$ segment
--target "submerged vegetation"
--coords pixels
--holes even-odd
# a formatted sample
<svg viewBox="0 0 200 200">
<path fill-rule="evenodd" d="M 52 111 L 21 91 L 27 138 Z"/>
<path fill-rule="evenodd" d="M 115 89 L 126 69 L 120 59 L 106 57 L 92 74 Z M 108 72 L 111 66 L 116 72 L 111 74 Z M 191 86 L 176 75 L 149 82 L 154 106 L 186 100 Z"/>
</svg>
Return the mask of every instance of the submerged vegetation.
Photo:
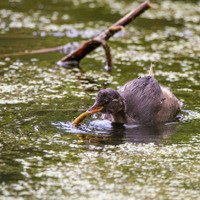
<svg viewBox="0 0 200 200">
<path fill-rule="evenodd" d="M 63 69 L 55 64 L 72 48 L 79 46 L 85 40 L 95 36 L 111 25 L 125 14 L 139 5 L 140 1 L 131 2 L 118 0 L 52 0 L 47 3 L 45 0 L 0 0 L 0 55 L 29 50 L 48 48 L 67 44 L 65 51 L 33 55 L 0 57 L 0 153 L 0 199 L 95 199 L 166 199 L 198 199 L 200 195 L 200 173 L 199 169 L 200 161 L 200 133 L 199 129 L 200 121 L 200 90 L 199 86 L 200 74 L 200 61 L 199 57 L 200 47 L 200 5 L 199 1 L 152 1 L 153 7 L 138 18 L 126 28 L 127 36 L 123 37 L 123 33 L 117 33 L 109 42 L 114 65 L 113 73 L 109 74 L 104 70 L 105 62 L 104 50 L 99 48 L 82 60 L 80 68 L 70 69 Z M 111 87 L 116 89 L 128 81 L 138 77 L 147 75 L 150 64 L 154 66 L 155 77 L 161 85 L 168 86 L 183 104 L 182 111 L 174 121 L 158 127 L 123 126 L 111 125 L 108 121 L 98 120 L 98 115 L 90 116 L 78 127 L 70 127 L 71 122 L 81 112 L 93 105 L 96 93 L 103 88 Z"/>
</svg>

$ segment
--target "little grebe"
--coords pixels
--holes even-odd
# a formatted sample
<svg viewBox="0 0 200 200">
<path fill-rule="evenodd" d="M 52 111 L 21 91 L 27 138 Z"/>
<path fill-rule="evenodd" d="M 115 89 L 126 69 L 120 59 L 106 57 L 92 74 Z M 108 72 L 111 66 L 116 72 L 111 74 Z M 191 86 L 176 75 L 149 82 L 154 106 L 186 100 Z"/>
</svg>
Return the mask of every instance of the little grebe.
<svg viewBox="0 0 200 200">
<path fill-rule="evenodd" d="M 107 119 L 111 121 L 116 123 L 141 124 L 148 124 L 148 125 L 161 123 L 169 121 L 173 119 L 178 113 L 180 109 L 180 102 L 169 89 L 159 85 L 159 83 L 154 79 L 152 73 L 151 69 L 149 76 L 140 77 L 131 81 L 120 87 L 117 91 L 111 88 L 109 88 L 99 91 L 96 97 L 96 100 L 93 106 L 79 119 L 78 118 L 71 124 L 77 124 L 84 119 L 86 115 L 92 114 L 98 112 L 103 113 L 102 118 Z"/>
</svg>

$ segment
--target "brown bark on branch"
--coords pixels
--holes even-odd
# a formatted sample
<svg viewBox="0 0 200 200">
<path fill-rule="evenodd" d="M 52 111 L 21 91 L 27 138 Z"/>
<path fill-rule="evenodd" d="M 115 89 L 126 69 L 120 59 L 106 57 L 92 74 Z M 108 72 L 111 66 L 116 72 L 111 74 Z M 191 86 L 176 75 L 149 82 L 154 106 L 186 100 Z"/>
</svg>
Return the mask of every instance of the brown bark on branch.
<svg viewBox="0 0 200 200">
<path fill-rule="evenodd" d="M 71 63 L 75 63 L 79 64 L 79 61 L 88 54 L 102 44 L 105 50 L 106 54 L 107 63 L 108 67 L 108 71 L 111 71 L 112 67 L 111 55 L 110 52 L 109 47 L 106 42 L 106 40 L 107 40 L 117 32 L 120 30 L 124 31 L 124 27 L 141 14 L 146 10 L 151 7 L 149 0 L 146 1 L 140 5 L 134 10 L 129 13 L 122 18 L 106 30 L 97 36 L 93 39 L 91 39 L 83 43 L 80 47 L 69 54 L 63 58 L 57 63 L 60 65 L 64 67 L 70 67 Z"/>
</svg>

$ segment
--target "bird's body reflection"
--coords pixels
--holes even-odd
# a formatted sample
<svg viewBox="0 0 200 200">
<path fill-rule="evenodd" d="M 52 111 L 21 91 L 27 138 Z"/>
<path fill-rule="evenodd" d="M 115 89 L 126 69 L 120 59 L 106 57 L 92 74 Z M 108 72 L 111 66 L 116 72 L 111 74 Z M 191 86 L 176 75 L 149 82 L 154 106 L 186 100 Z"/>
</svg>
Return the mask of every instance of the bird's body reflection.
<svg viewBox="0 0 200 200">
<path fill-rule="evenodd" d="M 121 144 L 126 142 L 137 143 L 153 143 L 158 144 L 163 142 L 164 141 L 162 140 L 167 138 L 172 134 L 176 132 L 176 124 L 165 124 L 154 126 L 131 125 L 124 125 L 116 123 L 110 123 L 106 120 L 97 120 L 92 122 L 89 126 L 89 128 L 94 130 L 87 133 L 79 133 L 77 134 L 79 138 L 82 142 L 85 142 L 91 144 L 107 144 L 114 145 Z"/>
</svg>

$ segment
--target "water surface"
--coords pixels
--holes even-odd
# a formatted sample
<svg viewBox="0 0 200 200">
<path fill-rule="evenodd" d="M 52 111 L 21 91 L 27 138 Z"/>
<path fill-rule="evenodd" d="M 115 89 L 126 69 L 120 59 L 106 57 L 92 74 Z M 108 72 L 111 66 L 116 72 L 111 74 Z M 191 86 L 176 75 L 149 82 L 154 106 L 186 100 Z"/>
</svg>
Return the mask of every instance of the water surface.
<svg viewBox="0 0 200 200">
<path fill-rule="evenodd" d="M 52 0 L 48 1 L 16 0 L 0 0 L 0 55 L 32 50 L 54 47 L 67 44 L 65 51 L 31 55 L 0 57 L 0 175 L 0 199 L 121 199 L 199 199 L 200 193 L 200 133 L 199 129 L 200 121 L 200 61 L 199 57 L 200 47 L 200 1 L 170 1 L 166 0 L 152 2 L 154 8 L 147 11 L 140 17 L 126 27 L 127 37 L 119 33 L 110 39 L 109 43 L 113 57 L 114 69 L 112 74 L 108 74 L 104 68 L 106 64 L 103 49 L 99 48 L 82 60 L 80 69 L 63 69 L 55 63 L 64 56 L 71 49 L 104 30 L 132 9 L 139 5 L 140 1 L 103 0 L 99 1 L 91 0 Z M 77 128 L 70 126 L 71 121 L 94 103 L 96 93 L 103 88 L 111 87 L 116 89 L 128 81 L 138 77 L 147 75 L 151 63 L 154 67 L 154 74 L 159 83 L 170 88 L 177 97 L 183 104 L 182 111 L 174 121 L 166 124 L 154 127 L 147 127 L 135 125 L 116 125 L 101 119 L 99 115 L 87 117 Z"/>
</svg>

